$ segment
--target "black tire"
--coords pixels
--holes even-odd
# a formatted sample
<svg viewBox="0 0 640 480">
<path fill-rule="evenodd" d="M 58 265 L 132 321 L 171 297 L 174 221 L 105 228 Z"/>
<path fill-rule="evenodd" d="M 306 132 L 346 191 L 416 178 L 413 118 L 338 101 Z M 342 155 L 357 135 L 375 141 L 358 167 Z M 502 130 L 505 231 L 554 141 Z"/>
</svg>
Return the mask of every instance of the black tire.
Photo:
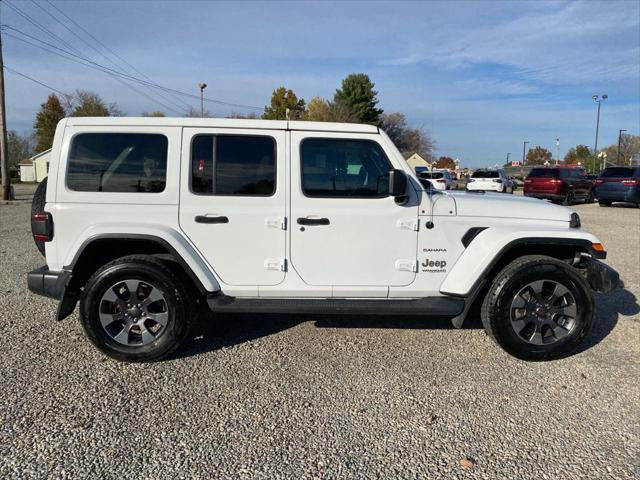
<svg viewBox="0 0 640 480">
<path fill-rule="evenodd" d="M 602 207 L 611 207 L 612 202 L 603 201 L 599 201 L 599 206 Z"/>
<path fill-rule="evenodd" d="M 593 189 L 592 189 L 588 195 L 585 201 L 586 204 L 591 204 L 595 202 L 595 195 Z"/>
<path fill-rule="evenodd" d="M 101 267 L 87 282 L 80 299 L 80 320 L 87 336 L 96 347 L 108 356 L 118 360 L 130 362 L 149 362 L 163 359 L 175 352 L 189 336 L 196 318 L 195 299 L 181 279 L 180 274 L 161 261 L 151 256 L 139 255 L 132 255 L 119 258 Z M 153 285 L 160 293 L 167 315 L 166 325 L 158 331 L 157 338 L 145 345 L 125 345 L 115 340 L 102 325 L 100 319 L 101 308 L 103 308 L 103 297 L 114 285 L 129 279 Z"/>
<path fill-rule="evenodd" d="M 566 206 L 570 206 L 574 203 L 575 195 L 573 191 L 574 190 L 569 190 L 566 195 L 563 201 L 562 200 L 562 205 Z"/>
<path fill-rule="evenodd" d="M 513 261 L 497 274 L 483 301 L 481 312 L 482 321 L 487 334 L 507 352 L 520 359 L 537 361 L 561 358 L 571 353 L 590 333 L 595 310 L 593 296 L 589 286 L 582 276 L 567 264 L 551 257 L 536 255 L 521 257 Z M 522 289 L 531 283 L 540 280 L 550 281 L 561 285 L 567 289 L 575 300 L 575 317 L 572 327 L 564 337 L 544 345 L 535 345 L 523 339 L 512 325 L 512 302 Z"/>
<path fill-rule="evenodd" d="M 36 189 L 32 200 L 31 211 L 31 215 L 44 211 L 46 201 L 47 179 L 49 177 L 45 177 L 38 185 Z M 38 241 L 34 239 L 37 248 L 42 255 L 45 256 L 45 243 L 42 241 Z M 32 234 L 33 232 L 33 222 L 32 224 Z"/>
</svg>

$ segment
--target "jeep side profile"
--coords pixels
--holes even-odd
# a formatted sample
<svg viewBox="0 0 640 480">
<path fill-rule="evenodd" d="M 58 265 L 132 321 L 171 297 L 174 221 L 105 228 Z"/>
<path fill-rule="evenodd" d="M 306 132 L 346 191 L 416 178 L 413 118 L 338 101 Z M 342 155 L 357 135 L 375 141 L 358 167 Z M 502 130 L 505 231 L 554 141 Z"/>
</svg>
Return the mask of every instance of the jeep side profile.
<svg viewBox="0 0 640 480">
<path fill-rule="evenodd" d="M 57 319 L 68 317 L 79 303 L 81 323 L 89 339 L 105 354 L 123 361 L 153 361 L 169 356 L 187 340 L 200 307 L 217 312 L 282 312 L 386 315 L 399 314 L 448 317 L 458 328 L 476 305 L 487 333 L 509 353 L 523 359 L 542 360 L 566 356 L 589 334 L 595 311 L 592 291 L 609 292 L 619 284 L 618 274 L 602 262 L 606 250 L 596 237 L 581 229 L 579 215 L 564 207 L 536 199 L 489 193 L 446 192 L 429 188 L 428 182 L 421 183 L 387 135 L 375 126 L 316 122 L 175 118 L 65 118 L 57 125 L 47 181 L 39 186 L 33 201 L 32 228 L 34 239 L 46 258 L 46 266 L 28 273 L 29 290 L 58 300 Z"/>
</svg>

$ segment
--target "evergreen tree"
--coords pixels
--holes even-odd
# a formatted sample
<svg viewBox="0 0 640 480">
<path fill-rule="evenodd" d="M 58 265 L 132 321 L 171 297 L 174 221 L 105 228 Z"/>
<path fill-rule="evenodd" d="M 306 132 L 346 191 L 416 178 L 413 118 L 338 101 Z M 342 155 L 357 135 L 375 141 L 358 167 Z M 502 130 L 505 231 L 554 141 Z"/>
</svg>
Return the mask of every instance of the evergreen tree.
<svg viewBox="0 0 640 480">
<path fill-rule="evenodd" d="M 273 91 L 270 105 L 265 107 L 264 113 L 262 115 L 262 119 L 281 120 L 287 119 L 286 110 L 289 109 L 289 118 L 292 120 L 302 119 L 305 115 L 306 109 L 304 99 L 297 97 L 293 91 L 282 86 Z"/>
<path fill-rule="evenodd" d="M 366 74 L 361 73 L 359 74 L 351 74 L 344 79 L 340 89 L 336 90 L 333 103 L 337 105 L 343 105 L 353 112 L 360 122 L 375 125 L 379 125 L 380 121 L 380 116 L 384 111 L 376 107 L 378 103 L 377 94 L 378 92 L 374 90 L 374 84 Z"/>
<path fill-rule="evenodd" d="M 36 131 L 36 145 L 35 152 L 41 152 L 51 148 L 53 141 L 56 127 L 59 121 L 65 117 L 65 112 L 59 99 L 55 94 L 51 94 L 41 106 L 41 110 L 37 113 L 34 128 Z"/>
</svg>

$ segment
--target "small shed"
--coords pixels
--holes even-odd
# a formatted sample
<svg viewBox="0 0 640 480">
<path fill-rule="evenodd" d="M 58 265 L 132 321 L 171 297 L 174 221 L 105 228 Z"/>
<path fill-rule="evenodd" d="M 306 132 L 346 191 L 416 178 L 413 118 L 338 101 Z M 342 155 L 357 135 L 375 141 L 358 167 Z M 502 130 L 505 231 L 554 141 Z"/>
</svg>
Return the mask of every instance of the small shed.
<svg viewBox="0 0 640 480">
<path fill-rule="evenodd" d="M 35 174 L 35 181 L 40 182 L 48 175 L 49 169 L 50 159 L 51 153 L 51 149 L 49 149 L 44 151 L 37 154 L 30 158 L 34 166 Z"/>
<path fill-rule="evenodd" d="M 22 182 L 36 182 L 35 167 L 31 159 L 25 159 L 18 163 L 20 180 Z"/>
</svg>

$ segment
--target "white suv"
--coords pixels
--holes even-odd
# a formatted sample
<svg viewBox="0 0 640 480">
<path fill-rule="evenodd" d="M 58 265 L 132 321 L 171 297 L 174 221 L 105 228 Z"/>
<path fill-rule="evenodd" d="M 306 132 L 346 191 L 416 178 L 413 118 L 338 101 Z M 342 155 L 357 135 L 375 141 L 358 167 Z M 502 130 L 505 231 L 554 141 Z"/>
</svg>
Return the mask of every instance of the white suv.
<svg viewBox="0 0 640 480">
<path fill-rule="evenodd" d="M 443 169 L 436 169 L 432 170 L 426 170 L 418 172 L 417 175 L 419 179 L 428 180 L 431 184 L 432 188 L 439 190 L 450 190 L 457 187 L 457 180 L 454 180 L 454 177 L 449 170 Z"/>
<path fill-rule="evenodd" d="M 595 310 L 591 289 L 606 292 L 616 287 L 619 275 L 598 260 L 606 255 L 597 238 L 581 229 L 578 216 L 567 208 L 532 199 L 425 190 L 387 135 L 375 126 L 291 121 L 173 118 L 66 118 L 57 125 L 48 179 L 39 186 L 33 201 L 32 232 L 48 264 L 27 274 L 31 291 L 59 300 L 56 319 L 68 317 L 80 302 L 80 320 L 89 339 L 104 353 L 126 362 L 163 359 L 188 340 L 199 307 L 218 312 L 265 312 L 389 314 L 413 314 L 449 318 L 459 328 L 474 305 L 479 305 L 486 332 L 511 354 L 528 359 L 548 359 L 567 354 L 589 334 Z"/>
<path fill-rule="evenodd" d="M 513 183 L 502 169 L 480 169 L 473 172 L 467 183 L 467 190 L 472 191 L 492 191 L 504 193 L 513 193 Z"/>
</svg>

